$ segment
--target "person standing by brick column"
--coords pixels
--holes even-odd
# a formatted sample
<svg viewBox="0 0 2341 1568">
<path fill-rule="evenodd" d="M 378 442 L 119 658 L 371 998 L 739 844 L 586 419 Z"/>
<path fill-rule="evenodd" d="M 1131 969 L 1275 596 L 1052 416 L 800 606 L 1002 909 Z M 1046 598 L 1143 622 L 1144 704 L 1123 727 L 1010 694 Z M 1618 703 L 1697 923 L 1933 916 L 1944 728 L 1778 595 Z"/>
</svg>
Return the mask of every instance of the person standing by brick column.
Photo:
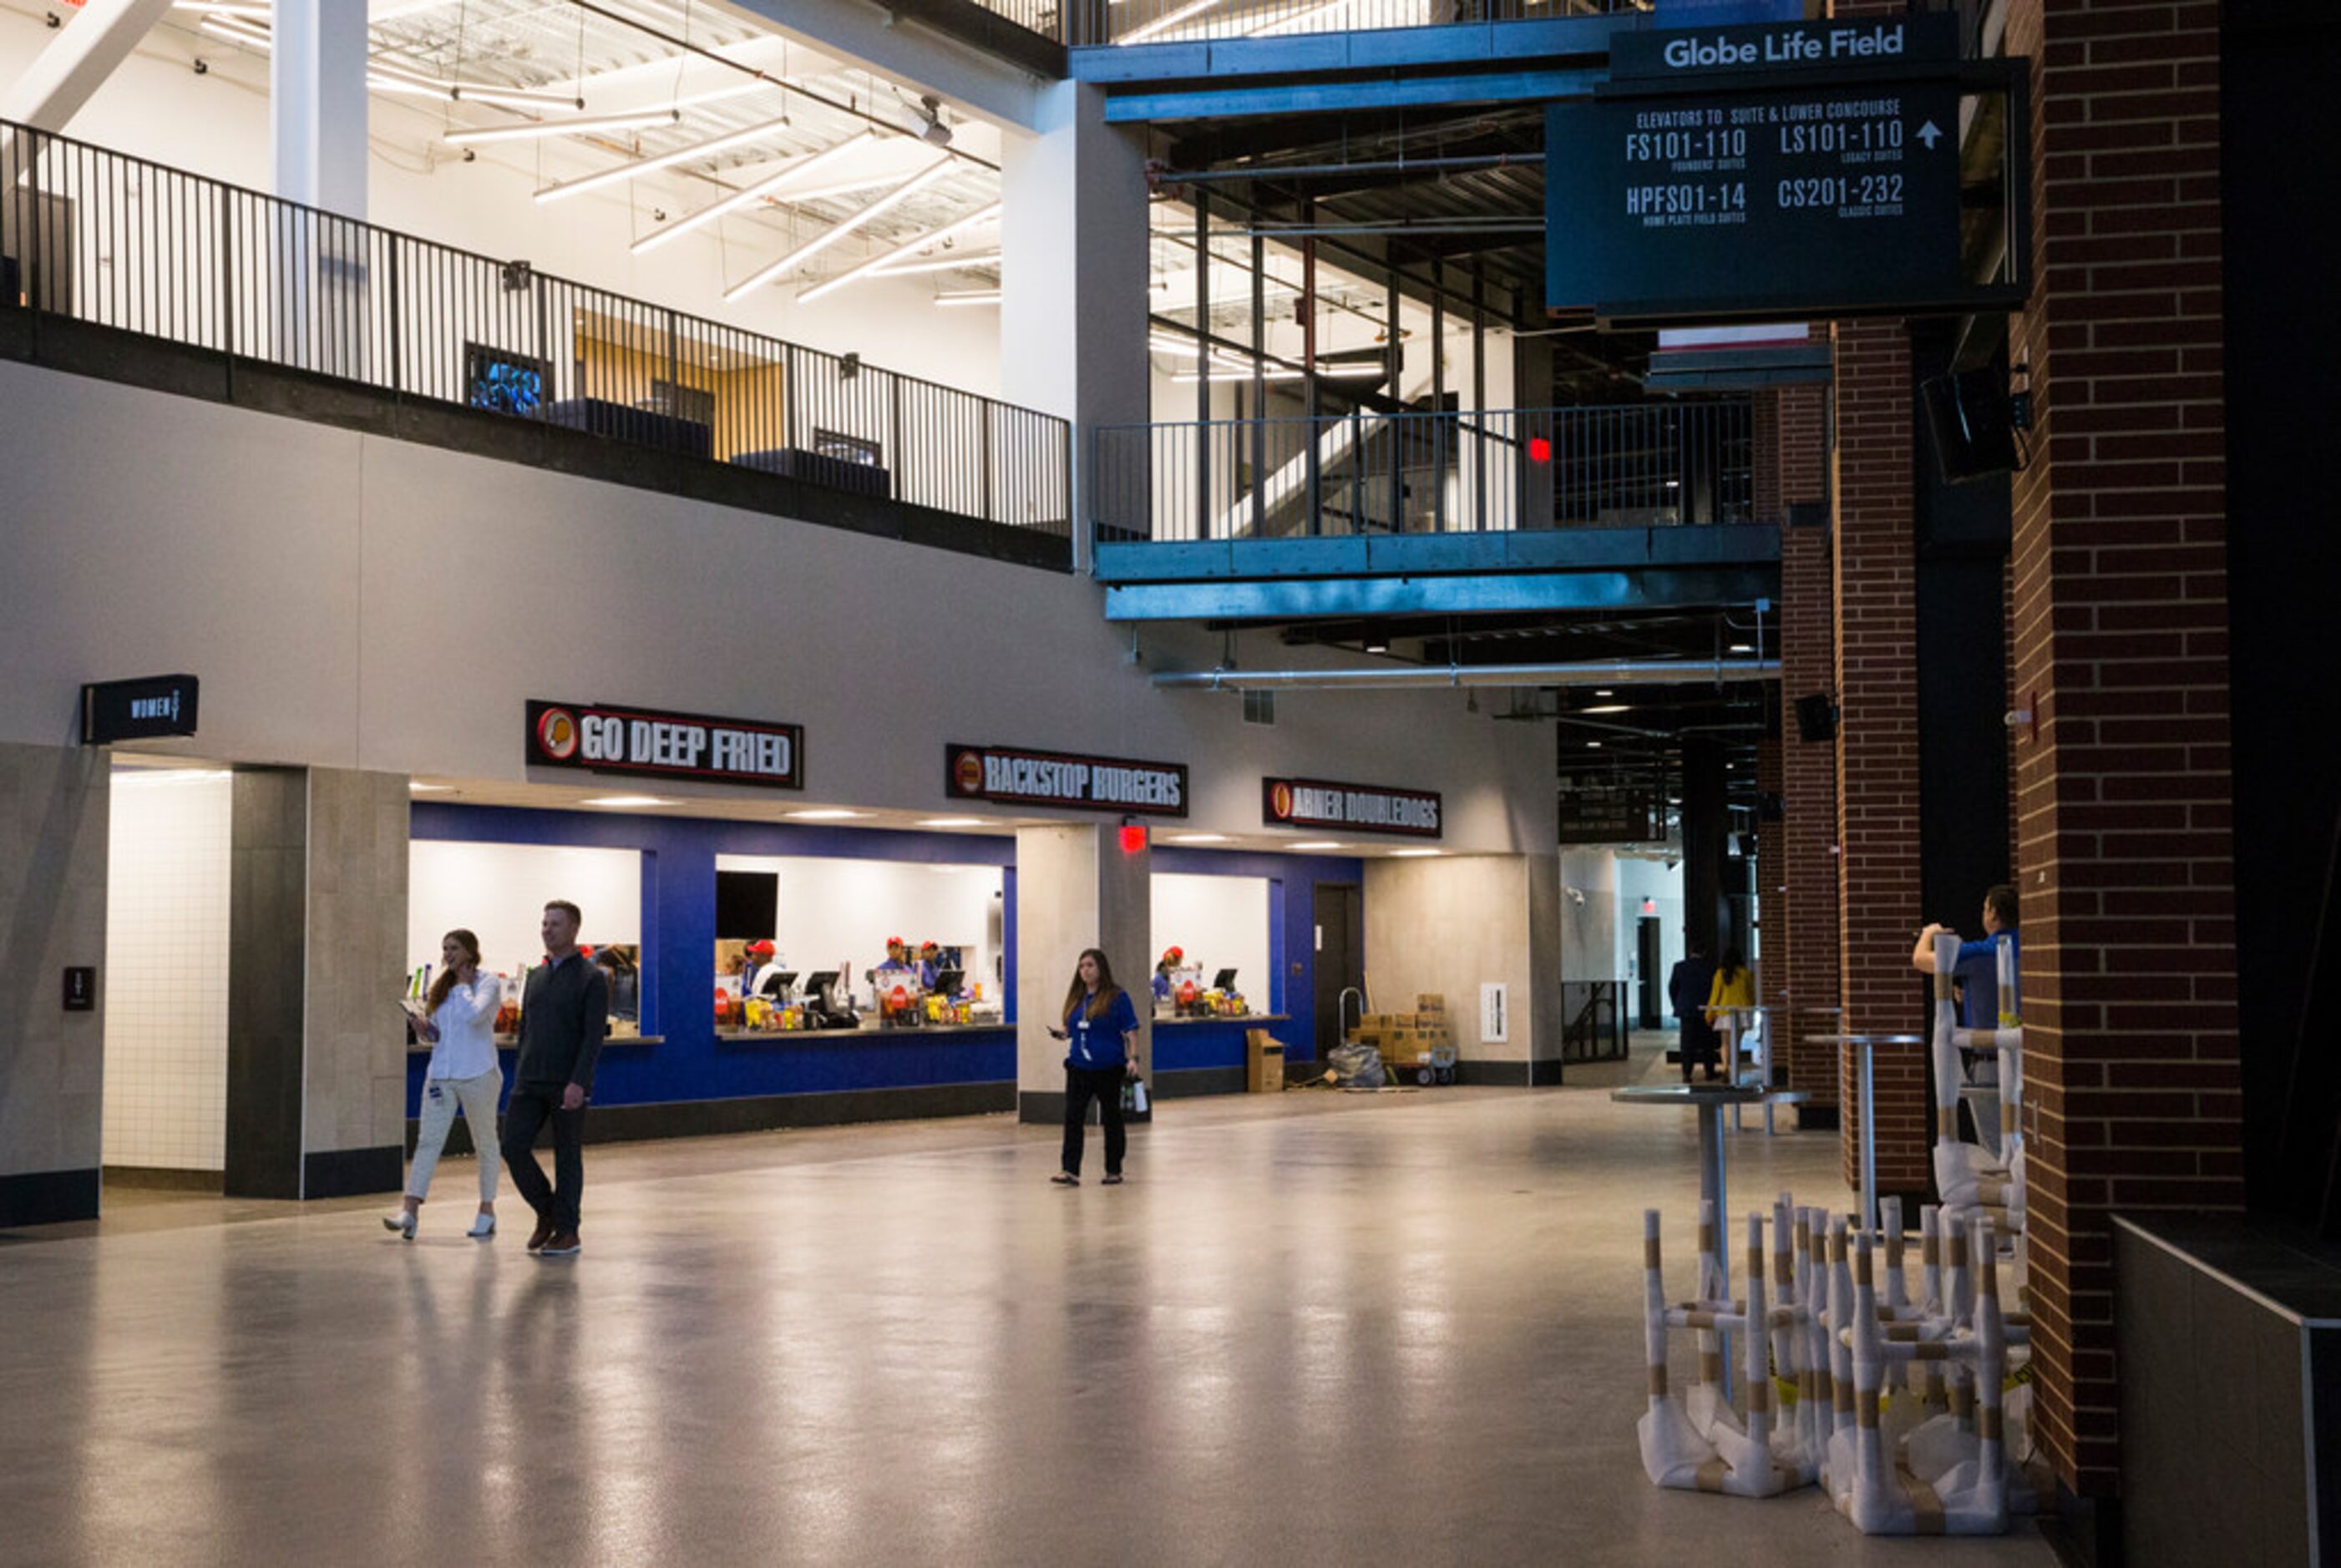
<svg viewBox="0 0 2341 1568">
<path fill-rule="evenodd" d="M 513 1089 L 506 1108 L 503 1152 L 515 1187 L 535 1211 L 539 1221 L 528 1243 L 529 1252 L 546 1257 L 575 1255 L 581 1249 L 582 1136 L 594 1067 L 608 1025 L 608 982 L 602 969 L 586 959 L 576 944 L 583 919 L 578 905 L 556 899 L 545 905 L 540 928 L 548 961 L 528 976 L 523 999 Z M 539 1132 L 550 1120 L 554 1147 L 555 1180 L 550 1185 L 532 1149 Z"/>
</svg>

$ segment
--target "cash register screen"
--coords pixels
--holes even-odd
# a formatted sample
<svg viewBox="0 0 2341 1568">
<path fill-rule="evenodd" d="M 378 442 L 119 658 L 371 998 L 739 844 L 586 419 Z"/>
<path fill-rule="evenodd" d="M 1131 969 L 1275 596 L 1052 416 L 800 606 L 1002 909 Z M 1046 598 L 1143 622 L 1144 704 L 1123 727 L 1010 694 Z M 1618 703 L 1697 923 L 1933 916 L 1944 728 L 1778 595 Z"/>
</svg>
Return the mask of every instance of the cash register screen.
<svg viewBox="0 0 2341 1568">
<path fill-rule="evenodd" d="M 957 968 L 948 968 L 938 971 L 935 989 L 946 997 L 955 997 L 961 992 L 964 980 L 964 971 Z"/>
</svg>

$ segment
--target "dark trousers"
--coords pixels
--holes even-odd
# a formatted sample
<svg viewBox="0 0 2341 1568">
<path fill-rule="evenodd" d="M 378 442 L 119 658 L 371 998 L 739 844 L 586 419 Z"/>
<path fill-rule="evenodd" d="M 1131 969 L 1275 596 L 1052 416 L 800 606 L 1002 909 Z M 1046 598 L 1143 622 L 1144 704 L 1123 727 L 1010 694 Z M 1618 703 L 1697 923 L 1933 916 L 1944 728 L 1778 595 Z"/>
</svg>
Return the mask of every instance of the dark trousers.
<svg viewBox="0 0 2341 1568">
<path fill-rule="evenodd" d="M 1083 1150 L 1087 1107 L 1092 1097 L 1099 1102 L 1104 1132 L 1105 1169 L 1109 1176 L 1121 1174 L 1126 1148 L 1126 1131 L 1123 1120 L 1121 1089 L 1127 1075 L 1124 1067 L 1098 1069 L 1068 1067 L 1061 1169 L 1077 1176 L 1080 1172 Z"/>
<path fill-rule="evenodd" d="M 576 1231 L 579 1226 L 583 1178 L 582 1136 L 586 1110 L 567 1111 L 561 1108 L 562 1089 L 516 1085 L 504 1112 L 502 1153 L 515 1188 L 540 1217 L 550 1221 L 557 1231 Z M 550 1120 L 554 1151 L 555 1183 L 549 1184 L 533 1149 L 542 1126 Z"/>
</svg>

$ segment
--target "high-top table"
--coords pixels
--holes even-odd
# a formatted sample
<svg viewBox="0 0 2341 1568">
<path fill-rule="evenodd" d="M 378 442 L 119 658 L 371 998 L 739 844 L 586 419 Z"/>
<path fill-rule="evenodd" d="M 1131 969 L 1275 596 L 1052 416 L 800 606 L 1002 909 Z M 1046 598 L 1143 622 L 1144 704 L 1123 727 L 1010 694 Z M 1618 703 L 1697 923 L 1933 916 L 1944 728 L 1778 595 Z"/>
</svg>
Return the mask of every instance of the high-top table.
<svg viewBox="0 0 2341 1568">
<path fill-rule="evenodd" d="M 1860 1150 L 1860 1210 L 1865 1229 L 1874 1236 L 1878 1229 L 1874 1105 L 1874 1052 L 1880 1047 L 1926 1047 L 1929 1037 L 1922 1034 L 1864 1033 L 1838 1033 L 1804 1035 L 1805 1043 L 1835 1045 L 1841 1050 L 1858 1047 L 1860 1052 L 1858 1073 L 1858 1103 Z"/>
<path fill-rule="evenodd" d="M 1634 1086 L 1612 1090 L 1612 1101 L 1636 1105 L 1689 1107 L 1698 1111 L 1700 1196 L 1703 1202 L 1712 1206 L 1718 1257 L 1729 1256 L 1730 1216 L 1728 1205 L 1724 1153 L 1724 1111 L 1745 1106 L 1799 1105 L 1808 1097 L 1804 1092 L 1726 1083 Z M 1727 1280 L 1712 1276 L 1703 1265 L 1698 1293 L 1702 1299 L 1728 1299 Z M 1720 1335 L 1725 1385 L 1729 1387 L 1731 1349 L 1728 1335 Z"/>
</svg>

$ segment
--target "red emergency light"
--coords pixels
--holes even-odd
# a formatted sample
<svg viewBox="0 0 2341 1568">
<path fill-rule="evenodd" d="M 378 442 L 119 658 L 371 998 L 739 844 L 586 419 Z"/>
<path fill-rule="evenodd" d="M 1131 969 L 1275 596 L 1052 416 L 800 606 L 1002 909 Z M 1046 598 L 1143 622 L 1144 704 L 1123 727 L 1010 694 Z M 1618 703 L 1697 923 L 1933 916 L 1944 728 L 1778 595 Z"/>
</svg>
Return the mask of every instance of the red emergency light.
<svg viewBox="0 0 2341 1568">
<path fill-rule="evenodd" d="M 1120 827 L 1120 849 L 1126 854 L 1135 854 L 1146 849 L 1148 841 L 1148 829 L 1143 824 L 1125 823 Z"/>
<path fill-rule="evenodd" d="M 1534 463 L 1546 463 L 1551 460 L 1551 442 L 1545 437 L 1530 437 L 1527 444 L 1529 459 Z"/>
</svg>

